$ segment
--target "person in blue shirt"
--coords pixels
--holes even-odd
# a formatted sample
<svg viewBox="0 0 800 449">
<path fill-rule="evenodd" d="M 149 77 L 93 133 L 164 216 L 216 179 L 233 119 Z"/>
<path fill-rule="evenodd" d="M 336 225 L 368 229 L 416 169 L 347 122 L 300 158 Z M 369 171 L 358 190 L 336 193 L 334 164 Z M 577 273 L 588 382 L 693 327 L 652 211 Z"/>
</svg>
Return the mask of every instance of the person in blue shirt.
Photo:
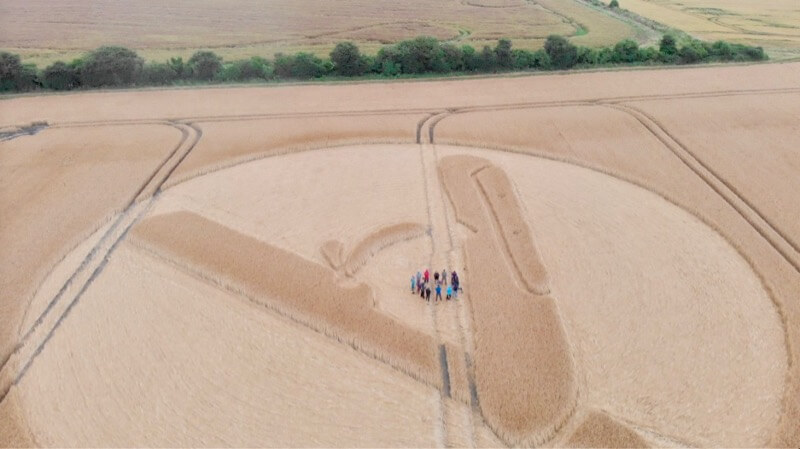
<svg viewBox="0 0 800 449">
<path fill-rule="evenodd" d="M 411 293 L 413 294 L 415 293 L 416 285 L 416 280 L 415 276 L 411 276 L 410 285 L 411 289 Z"/>
<path fill-rule="evenodd" d="M 446 299 L 449 300 L 451 299 L 453 293 L 452 286 L 453 285 L 449 285 L 447 286 L 446 295 Z"/>
<path fill-rule="evenodd" d="M 442 296 L 441 294 L 442 288 L 441 284 L 437 284 L 435 289 L 436 291 L 436 301 L 440 301 L 442 300 Z"/>
</svg>

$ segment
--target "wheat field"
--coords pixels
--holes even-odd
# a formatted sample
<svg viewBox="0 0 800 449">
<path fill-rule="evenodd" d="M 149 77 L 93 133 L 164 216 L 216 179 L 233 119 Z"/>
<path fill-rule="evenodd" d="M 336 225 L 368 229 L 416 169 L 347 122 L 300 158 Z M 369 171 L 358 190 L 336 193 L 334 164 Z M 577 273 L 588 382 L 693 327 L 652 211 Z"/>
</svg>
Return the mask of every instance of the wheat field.
<svg viewBox="0 0 800 449">
<path fill-rule="evenodd" d="M 381 46 L 424 34 L 459 44 L 470 44 L 479 49 L 484 45 L 495 45 L 498 38 L 510 38 L 521 48 L 539 48 L 549 34 L 578 35 L 578 43 L 597 46 L 613 44 L 622 39 L 638 37 L 644 32 L 632 24 L 587 7 L 576 0 L 556 1 L 526 1 L 448 0 L 433 2 L 413 0 L 403 2 L 366 0 L 327 1 L 323 0 L 239 0 L 223 2 L 215 0 L 180 0 L 157 4 L 143 0 L 99 4 L 88 0 L 64 0 L 56 4 L 43 0 L 3 0 L 0 4 L 0 47 L 19 54 L 27 61 L 44 66 L 59 59 L 69 61 L 85 51 L 104 45 L 124 45 L 138 50 L 145 59 L 162 61 L 177 56 L 188 58 L 197 49 L 212 49 L 227 59 L 248 58 L 252 56 L 270 57 L 277 52 L 307 51 L 326 56 L 338 41 L 353 41 L 369 53 L 375 53 Z"/>
<path fill-rule="evenodd" d="M 800 257 L 797 200 L 800 63 L 413 82 L 93 92 L 0 99 L 0 129 L 47 121 L 43 131 L 0 141 L 0 279 L 3 287 L 0 325 L 0 446 L 319 446 L 504 447 L 537 445 L 567 447 L 797 446 L 800 442 Z M 427 302 L 411 291 L 410 278 L 423 269 L 457 271 L 462 287 L 457 299 Z M 517 1 L 468 1 L 499 14 L 521 7 Z"/>
<path fill-rule="evenodd" d="M 722 40 L 763 46 L 773 55 L 780 58 L 797 57 L 800 50 L 800 10 L 794 0 L 772 0 L 764 2 L 753 2 L 744 0 L 636 0 L 625 0 L 620 6 L 648 18 L 706 40 Z"/>
</svg>

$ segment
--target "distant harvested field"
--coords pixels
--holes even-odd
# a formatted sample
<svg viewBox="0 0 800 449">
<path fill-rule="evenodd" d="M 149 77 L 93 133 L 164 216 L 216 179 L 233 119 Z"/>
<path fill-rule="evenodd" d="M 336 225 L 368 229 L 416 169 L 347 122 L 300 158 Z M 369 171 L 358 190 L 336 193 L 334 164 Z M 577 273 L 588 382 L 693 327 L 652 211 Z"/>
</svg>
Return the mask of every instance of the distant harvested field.
<svg viewBox="0 0 800 449">
<path fill-rule="evenodd" d="M 762 46 L 777 57 L 795 56 L 800 55 L 800 10 L 796 0 L 770 0 L 755 2 L 744 0 L 620 0 L 620 6 L 640 15 L 706 40 L 722 40 Z"/>
<path fill-rule="evenodd" d="M 488 0 L 402 1 L 351 0 L 334 2 L 323 0 L 237 0 L 233 2 L 182 0 L 158 4 L 143 0 L 99 4 L 89 0 L 66 0 L 54 4 L 45 0 L 2 0 L 0 6 L 0 48 L 20 53 L 26 61 L 44 65 L 59 59 L 70 60 L 86 50 L 111 44 L 136 48 L 146 59 L 161 60 L 176 56 L 188 57 L 197 49 L 212 49 L 228 59 L 271 55 L 276 52 L 308 51 L 326 55 L 338 41 L 353 40 L 370 53 L 383 45 L 422 35 L 428 35 L 460 44 L 470 44 L 479 48 L 486 44 L 494 45 L 499 37 L 511 38 L 521 48 L 539 48 L 548 34 L 581 35 L 577 42 L 588 45 L 607 45 L 643 33 L 639 28 L 586 6 L 575 0 L 557 1 Z"/>
<path fill-rule="evenodd" d="M 0 446 L 403 446 L 424 447 L 599 446 L 798 447 L 800 438 L 800 260 L 797 193 L 800 174 L 796 117 L 800 111 L 800 63 L 411 82 L 97 92 L 11 98 L 0 101 L 0 130 L 40 123 L 38 133 L 8 136 L 0 145 L 0 279 L 3 293 L 0 374 Z M 411 277 L 423 269 L 457 271 L 462 287 L 456 300 L 427 303 L 411 290 Z M 467 0 L 496 13 L 522 8 L 515 1 Z"/>
</svg>

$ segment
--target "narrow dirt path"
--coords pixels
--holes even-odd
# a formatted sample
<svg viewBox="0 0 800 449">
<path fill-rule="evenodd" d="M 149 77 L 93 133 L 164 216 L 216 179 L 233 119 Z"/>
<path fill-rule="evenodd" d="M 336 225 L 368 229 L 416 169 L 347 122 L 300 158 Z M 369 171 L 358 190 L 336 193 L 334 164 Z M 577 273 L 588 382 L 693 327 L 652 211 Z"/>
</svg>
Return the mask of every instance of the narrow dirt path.
<svg viewBox="0 0 800 449">
<path fill-rule="evenodd" d="M 472 413 L 463 404 L 463 399 L 454 398 L 455 391 L 446 391 L 443 400 L 445 426 L 447 430 L 447 445 L 451 447 L 476 447 L 474 422 L 477 405 L 471 364 L 465 340 L 469 339 L 468 316 L 464 306 L 463 299 L 435 302 L 430 303 L 437 338 L 443 353 L 445 344 L 450 350 L 445 353 L 445 359 L 452 366 L 457 363 L 467 367 L 467 379 L 454 378 L 465 373 L 450 369 L 448 374 L 450 385 L 468 385 L 471 392 Z M 425 181 L 426 197 L 430 222 L 430 233 L 432 244 L 432 252 L 430 261 L 431 269 L 437 271 L 445 270 L 448 274 L 463 267 L 462 256 L 456 252 L 450 221 L 449 213 L 438 171 L 438 157 L 435 146 L 431 142 L 433 125 L 450 113 L 446 111 L 429 117 L 418 132 L 420 151 Z M 442 297 L 446 297 L 444 291 L 447 287 L 443 287 Z"/>
</svg>

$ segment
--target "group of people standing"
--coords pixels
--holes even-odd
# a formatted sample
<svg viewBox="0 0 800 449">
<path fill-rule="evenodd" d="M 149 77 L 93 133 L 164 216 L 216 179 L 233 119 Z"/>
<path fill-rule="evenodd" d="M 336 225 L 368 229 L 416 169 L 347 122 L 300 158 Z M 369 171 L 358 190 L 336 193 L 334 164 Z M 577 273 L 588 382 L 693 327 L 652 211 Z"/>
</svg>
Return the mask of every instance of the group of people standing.
<svg viewBox="0 0 800 449">
<path fill-rule="evenodd" d="M 446 295 L 446 300 L 457 299 L 460 286 L 460 282 L 457 274 L 454 270 L 450 274 L 450 282 L 448 285 L 448 274 L 446 270 L 442 270 L 441 273 L 437 272 L 433 272 L 433 284 L 431 284 L 431 272 L 426 268 L 424 272 L 419 271 L 411 277 L 410 281 L 412 294 L 417 293 L 422 298 L 430 302 L 432 290 L 430 286 L 434 286 L 435 296 L 435 301 L 442 301 L 442 292 L 444 291 Z"/>
</svg>

